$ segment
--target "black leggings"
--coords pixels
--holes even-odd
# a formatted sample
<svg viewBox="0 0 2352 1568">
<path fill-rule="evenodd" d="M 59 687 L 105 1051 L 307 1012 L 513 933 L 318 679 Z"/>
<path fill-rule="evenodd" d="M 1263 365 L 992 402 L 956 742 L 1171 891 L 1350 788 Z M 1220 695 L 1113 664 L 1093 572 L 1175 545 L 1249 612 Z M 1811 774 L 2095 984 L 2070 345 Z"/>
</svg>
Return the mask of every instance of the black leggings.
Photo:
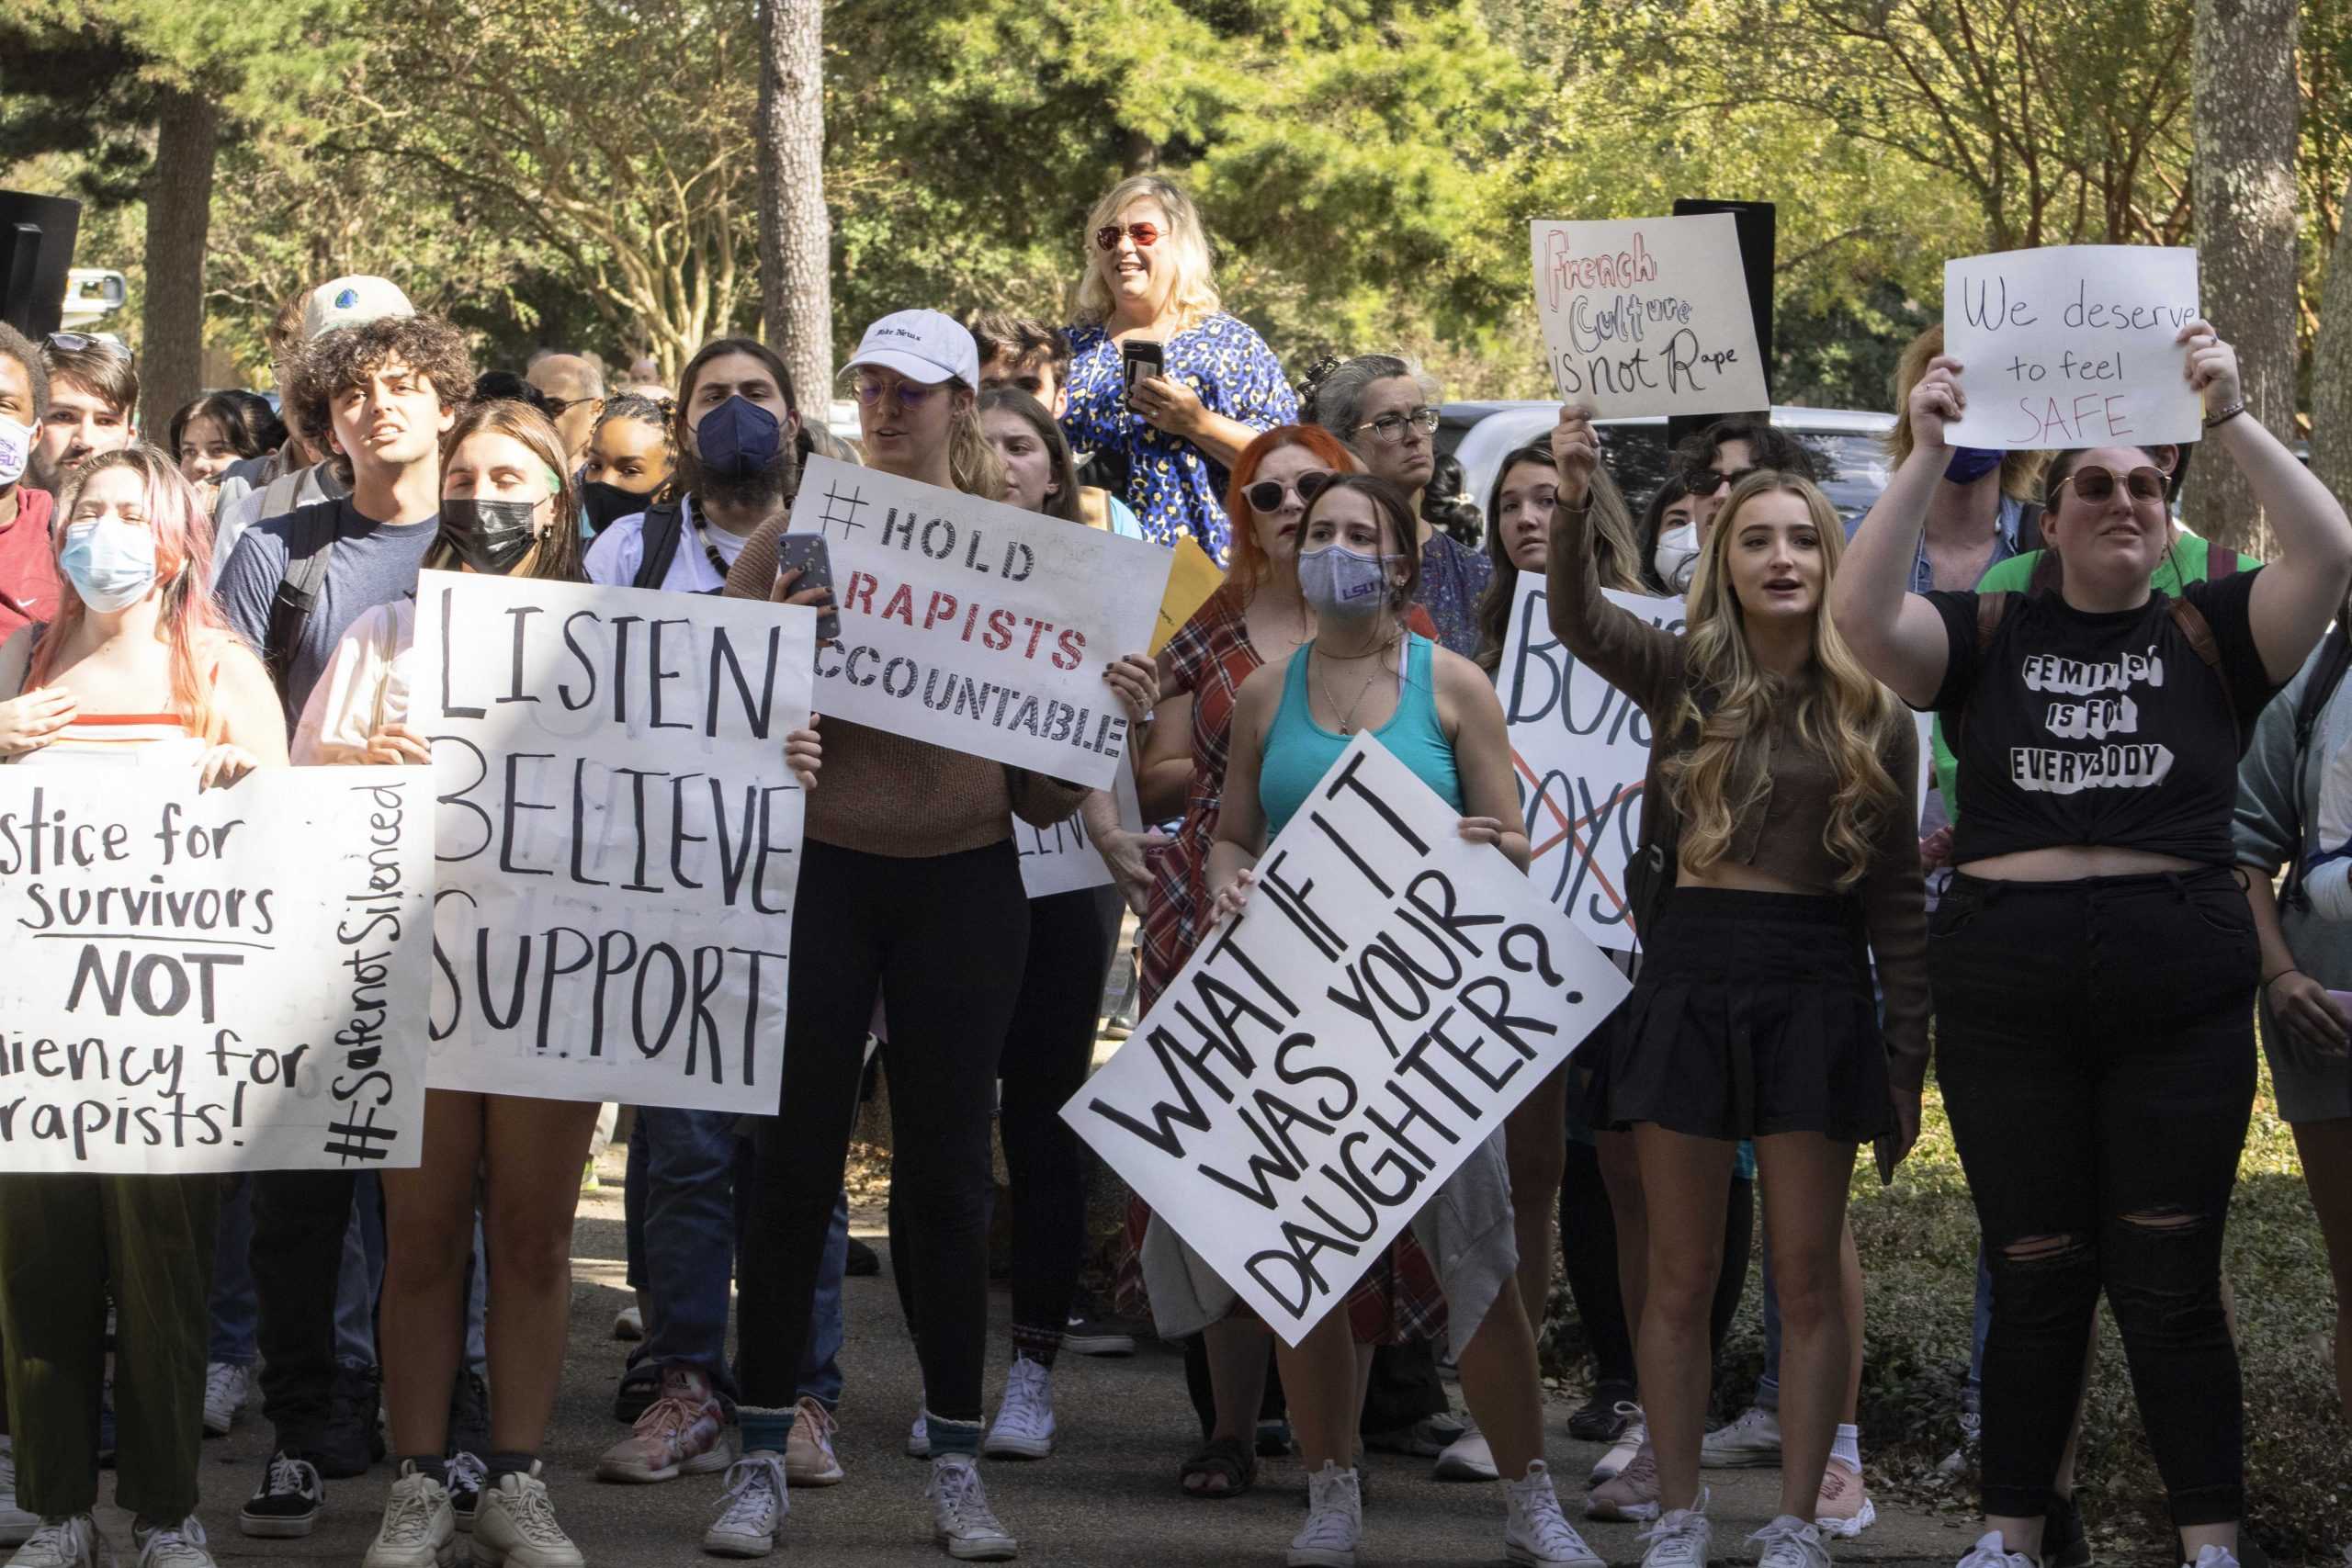
<svg viewBox="0 0 2352 1568">
<path fill-rule="evenodd" d="M 1089 1165 L 1084 1144 L 1058 1114 L 1089 1076 L 1104 988 L 1125 904 L 1114 888 L 1103 886 L 1031 900 L 1028 952 L 1014 1011 L 999 1063 L 1001 1133 L 1010 1179 L 1012 1245 L 1012 1332 L 1016 1344 L 1049 1359 L 1065 1332 L 1084 1256 Z M 893 1258 L 906 1255 L 895 1185 L 888 1226 Z M 910 1325 L 916 1320 L 906 1271 L 897 1270 L 901 1303 Z"/>
<path fill-rule="evenodd" d="M 1592 1353 L 1597 1392 L 1621 1391 L 1631 1399 L 1638 1380 L 1619 1271 L 1616 1227 L 1594 1145 L 1570 1139 L 1559 1198 L 1559 1242 L 1566 1283 Z M 1735 1174 L 1726 1202 L 1724 1260 L 1711 1309 L 1711 1349 L 1718 1359 L 1741 1300 L 1753 1246 L 1755 1183 Z"/>
<path fill-rule="evenodd" d="M 2075 1409 L 2092 1316 L 2103 1286 L 2119 1325 L 2148 1438 L 2179 1527 L 2236 1522 L 2243 1506 L 2241 1379 L 2219 1292 L 2224 1225 L 2256 1081 L 2251 999 L 2259 967 L 2247 897 L 2229 869 L 2027 885 L 1957 876 L 1929 923 L 1940 1083 L 1978 1213 L 1993 1283 L 1993 1313 L 1984 1357 L 1983 1500 L 1988 1515 L 2027 1518 L 2042 1514 Z"/>
<path fill-rule="evenodd" d="M 1028 942 L 1029 910 L 1010 839 L 983 849 L 932 858 L 890 858 L 808 840 L 799 876 L 780 1112 L 760 1119 L 739 1291 L 739 1376 L 744 1405 L 780 1409 L 793 1404 L 814 1291 L 859 1096 L 864 1044 L 878 991 L 886 1011 L 885 1063 L 892 1114 L 893 1202 L 905 1220 L 906 1246 L 892 1248 L 926 1384 L 926 1408 L 949 1422 L 978 1423 L 987 1333 L 986 1208 L 990 1174 L 990 1123 L 1000 1049 L 1011 1022 Z"/>
</svg>

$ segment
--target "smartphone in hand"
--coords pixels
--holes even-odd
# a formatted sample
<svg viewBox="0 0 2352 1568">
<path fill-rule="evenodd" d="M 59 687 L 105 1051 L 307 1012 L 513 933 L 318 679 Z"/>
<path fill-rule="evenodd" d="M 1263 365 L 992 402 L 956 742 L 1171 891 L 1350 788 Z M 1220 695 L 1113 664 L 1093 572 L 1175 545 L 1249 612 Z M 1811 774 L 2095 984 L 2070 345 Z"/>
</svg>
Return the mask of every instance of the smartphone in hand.
<svg viewBox="0 0 2352 1568">
<path fill-rule="evenodd" d="M 1130 400 L 1137 383 L 1141 378 L 1163 377 L 1165 372 L 1164 345 L 1158 341 L 1144 339 L 1129 339 L 1121 344 L 1123 385 Z"/>
<path fill-rule="evenodd" d="M 820 532 L 786 532 L 777 537 L 777 568 L 779 578 L 786 572 L 797 570 L 802 574 L 794 585 L 794 592 L 820 587 L 831 590 L 834 586 L 827 538 Z M 838 640 L 842 632 L 837 604 L 828 604 L 820 608 L 817 633 L 820 641 Z"/>
</svg>

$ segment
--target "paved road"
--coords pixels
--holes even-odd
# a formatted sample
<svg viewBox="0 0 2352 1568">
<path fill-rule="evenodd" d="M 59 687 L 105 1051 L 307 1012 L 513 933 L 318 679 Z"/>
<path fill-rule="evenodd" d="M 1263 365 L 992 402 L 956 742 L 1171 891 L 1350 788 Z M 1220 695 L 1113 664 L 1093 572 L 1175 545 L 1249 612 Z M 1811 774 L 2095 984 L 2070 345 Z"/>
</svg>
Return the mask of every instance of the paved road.
<svg viewBox="0 0 2352 1568">
<path fill-rule="evenodd" d="M 1303 1517 L 1305 1479 L 1295 1463 L 1270 1463 L 1255 1494 L 1226 1503 L 1190 1502 L 1175 1491 L 1172 1466 L 1195 1434 L 1177 1355 L 1148 1345 L 1142 1355 L 1120 1361 L 1064 1356 L 1056 1378 L 1062 1444 L 1054 1458 L 1036 1463 L 988 1462 L 984 1472 L 1000 1515 L 1022 1540 L 1023 1562 L 1076 1568 L 1272 1567 Z M 717 1475 L 643 1488 L 599 1484 L 592 1474 L 596 1455 L 624 1434 L 607 1408 L 624 1349 L 607 1337 L 613 1314 L 625 1301 L 617 1159 L 603 1191 L 583 1196 L 579 1220 L 566 1382 L 547 1453 L 557 1511 L 596 1568 L 680 1568 L 714 1562 L 696 1548 L 721 1490 Z M 850 1280 L 842 1456 L 850 1479 L 834 1489 L 794 1494 L 793 1514 L 778 1558 L 845 1568 L 945 1562 L 930 1542 L 924 1466 L 897 1451 L 917 1396 L 917 1378 L 889 1278 Z M 1499 1487 L 1435 1483 L 1422 1461 L 1374 1455 L 1364 1565 L 1498 1563 L 1503 1505 Z M 237 1534 L 233 1515 L 266 1457 L 262 1425 L 250 1416 L 230 1438 L 207 1443 L 203 1517 L 221 1562 L 356 1566 L 378 1519 L 389 1472 L 328 1483 L 328 1516 L 306 1542 L 254 1542 Z M 1890 1513 L 1876 1529 L 1836 1551 L 1841 1562 L 1952 1564 L 1969 1544 L 1956 1526 Z M 1770 1471 L 1715 1476 L 1716 1558 L 1752 1562 L 1743 1538 L 1771 1513 L 1778 1482 Z M 1594 1450 L 1564 1438 L 1565 1406 L 1553 1411 L 1554 1457 L 1573 1517 Z M 1612 1563 L 1638 1562 L 1633 1526 L 1591 1525 L 1587 1536 Z M 999 1329 L 991 1388 L 1002 1374 L 1006 1297 L 999 1291 L 991 1305 Z M 100 1517 L 128 1558 L 128 1518 L 109 1507 Z M 880 1247 L 878 1215 L 858 1228 Z"/>
</svg>

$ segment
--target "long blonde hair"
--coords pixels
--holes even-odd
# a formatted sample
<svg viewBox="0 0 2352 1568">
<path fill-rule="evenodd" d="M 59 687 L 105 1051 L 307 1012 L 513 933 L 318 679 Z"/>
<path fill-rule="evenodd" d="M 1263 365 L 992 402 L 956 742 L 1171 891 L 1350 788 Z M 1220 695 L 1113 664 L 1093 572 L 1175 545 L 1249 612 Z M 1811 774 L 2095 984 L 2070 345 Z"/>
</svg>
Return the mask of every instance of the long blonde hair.
<svg viewBox="0 0 2352 1568">
<path fill-rule="evenodd" d="M 1080 236 L 1085 266 L 1071 293 L 1071 317 L 1080 323 L 1100 324 L 1108 321 L 1114 302 L 1096 259 L 1094 234 L 1114 222 L 1130 203 L 1146 197 L 1157 202 L 1168 216 L 1170 228 L 1155 245 L 1155 259 L 1165 259 L 1172 275 L 1168 303 L 1177 318 L 1173 332 L 1182 332 L 1222 311 L 1222 300 L 1214 280 L 1213 260 L 1204 223 L 1197 207 L 1181 188 L 1162 175 L 1148 174 L 1126 177 L 1110 189 L 1091 209 Z"/>
<path fill-rule="evenodd" d="M 1006 493 L 1006 481 L 1001 461 L 994 447 L 988 441 L 979 417 L 977 392 L 956 377 L 943 384 L 951 399 L 950 422 L 946 435 L 947 453 L 952 484 L 959 491 L 994 501 L 1002 501 Z"/>
<path fill-rule="evenodd" d="M 1838 783 L 1822 836 L 1823 847 L 1844 867 L 1836 886 L 1848 890 L 1866 874 L 1886 813 L 1898 809 L 1908 786 L 1890 776 L 1882 756 L 1901 716 L 1890 694 L 1865 671 L 1845 645 L 1826 608 L 1845 538 L 1837 510 L 1810 480 L 1781 471 L 1763 469 L 1736 485 L 1713 522 L 1689 593 L 1687 660 L 1691 675 L 1671 735 L 1697 737 L 1694 744 L 1674 750 L 1661 766 L 1668 798 L 1682 821 L 1680 859 L 1702 873 L 1724 859 L 1742 817 L 1767 785 L 1761 761 L 1780 705 L 1793 702 L 1797 735 L 1827 760 Z M 1815 621 L 1813 660 L 1800 675 L 1786 679 L 1759 668 L 1750 649 L 1727 561 L 1740 511 L 1758 497 L 1777 492 L 1795 494 L 1805 502 L 1823 551 L 1823 577 Z M 1713 707 L 1702 710 L 1697 697 L 1707 692 Z"/>
</svg>

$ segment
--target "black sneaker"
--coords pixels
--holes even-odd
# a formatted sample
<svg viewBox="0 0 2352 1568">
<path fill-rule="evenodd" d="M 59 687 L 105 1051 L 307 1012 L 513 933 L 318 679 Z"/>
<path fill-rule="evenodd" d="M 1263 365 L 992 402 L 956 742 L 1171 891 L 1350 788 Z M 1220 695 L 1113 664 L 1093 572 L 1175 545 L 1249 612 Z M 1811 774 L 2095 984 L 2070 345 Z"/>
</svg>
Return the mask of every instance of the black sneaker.
<svg viewBox="0 0 2352 1568">
<path fill-rule="evenodd" d="M 1614 1443 L 1631 1417 L 1621 1413 L 1619 1405 L 1636 1402 L 1635 1391 L 1631 1384 L 1603 1383 L 1597 1386 L 1591 1398 L 1568 1418 L 1567 1432 L 1574 1439 L 1586 1442 Z"/>
<path fill-rule="evenodd" d="M 379 1422 L 380 1374 L 378 1369 L 337 1364 L 331 1391 L 329 1417 L 314 1457 L 320 1474 L 328 1478 L 348 1478 L 365 1474 L 372 1463 L 383 1458 L 386 1450 Z"/>
<path fill-rule="evenodd" d="M 481 1454 L 491 1450 L 489 1429 L 489 1393 L 482 1376 L 470 1367 L 460 1367 L 454 1384 L 447 1423 L 447 1442 L 454 1452 L 464 1454 Z M 454 1483 L 450 1488 L 454 1503 L 456 1494 Z"/>
<path fill-rule="evenodd" d="M 2042 1559 L 2043 1568 L 2091 1568 L 2094 1561 L 2080 1510 L 2073 1500 L 2052 1495 L 2046 1513 Z"/>
<path fill-rule="evenodd" d="M 239 1527 L 245 1536 L 262 1539 L 290 1539 L 309 1536 L 322 1508 L 323 1494 L 318 1471 L 311 1462 L 280 1450 L 268 1460 L 262 1482 L 240 1511 Z"/>
<path fill-rule="evenodd" d="M 846 1277 L 871 1277 L 878 1275 L 880 1269 L 880 1260 L 875 1247 L 854 1235 L 847 1238 L 844 1271 Z"/>
<path fill-rule="evenodd" d="M 1127 1357 L 1135 1354 L 1136 1347 L 1134 1336 L 1114 1321 L 1100 1317 L 1081 1309 L 1071 1314 L 1066 1325 L 1062 1347 L 1073 1353 L 1096 1357 Z"/>
<path fill-rule="evenodd" d="M 477 1515 L 477 1508 L 487 1480 L 486 1465 L 474 1452 L 459 1450 L 451 1453 L 446 1463 L 445 1484 L 459 1533 L 471 1534 Z"/>
<path fill-rule="evenodd" d="M 637 1420 L 659 1397 L 662 1368 L 648 1358 L 632 1362 L 625 1369 L 617 1386 L 613 1409 L 615 1420 L 633 1427 Z"/>
</svg>

